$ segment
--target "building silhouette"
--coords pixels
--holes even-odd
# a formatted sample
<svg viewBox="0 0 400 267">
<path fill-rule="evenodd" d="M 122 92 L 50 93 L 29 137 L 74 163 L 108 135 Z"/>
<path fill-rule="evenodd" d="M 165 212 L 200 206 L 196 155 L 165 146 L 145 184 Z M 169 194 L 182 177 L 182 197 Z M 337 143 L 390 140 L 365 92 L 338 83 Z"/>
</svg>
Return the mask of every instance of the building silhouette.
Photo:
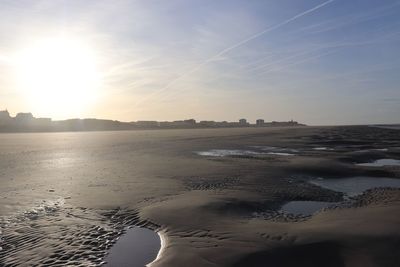
<svg viewBox="0 0 400 267">
<path fill-rule="evenodd" d="M 257 119 L 256 122 L 256 126 L 264 126 L 264 122 L 265 124 L 264 119 Z"/>
<path fill-rule="evenodd" d="M 239 119 L 239 125 L 243 126 L 248 124 L 246 119 Z"/>
</svg>

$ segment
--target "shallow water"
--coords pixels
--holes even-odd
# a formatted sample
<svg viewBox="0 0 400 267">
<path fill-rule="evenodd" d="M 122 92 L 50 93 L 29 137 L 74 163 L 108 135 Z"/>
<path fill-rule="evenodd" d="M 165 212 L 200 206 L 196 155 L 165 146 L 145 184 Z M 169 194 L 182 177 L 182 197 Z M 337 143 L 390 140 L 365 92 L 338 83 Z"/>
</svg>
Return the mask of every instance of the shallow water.
<svg viewBox="0 0 400 267">
<path fill-rule="evenodd" d="M 335 203 L 329 202 L 309 201 L 290 201 L 281 207 L 281 211 L 292 214 L 299 215 L 311 215 L 318 211 L 322 210 L 322 209 L 333 205 Z"/>
<path fill-rule="evenodd" d="M 161 241 L 159 235 L 153 231 L 145 228 L 135 227 L 128 230 L 113 246 L 110 250 L 105 260 L 107 262 L 105 266 L 110 267 L 143 267 L 147 264 L 155 260 L 159 251 L 161 247 Z"/>
<path fill-rule="evenodd" d="M 374 167 L 391 166 L 400 166 L 400 160 L 390 159 L 379 159 L 373 162 L 367 163 L 361 163 L 355 165 L 361 166 Z"/>
<path fill-rule="evenodd" d="M 222 157 L 227 156 L 233 156 L 252 155 L 258 155 L 265 154 L 259 152 L 247 150 L 237 150 L 219 149 L 211 149 L 213 150 L 195 152 L 199 155 L 202 156 Z"/>
<path fill-rule="evenodd" d="M 219 157 L 234 156 L 248 156 L 267 155 L 288 156 L 292 156 L 296 154 L 285 152 L 280 152 L 283 151 L 291 151 L 293 150 L 279 149 L 274 149 L 276 148 L 271 149 L 272 151 L 259 147 L 254 146 L 254 148 L 259 149 L 262 151 L 246 150 L 241 150 L 219 149 L 213 149 L 206 151 L 200 151 L 194 152 L 197 154 L 201 156 Z"/>
<path fill-rule="evenodd" d="M 400 179 L 389 178 L 373 177 L 350 177 L 352 178 L 329 179 L 323 179 L 321 178 L 310 181 L 310 183 L 335 191 L 342 192 L 350 196 L 354 196 L 362 193 L 366 190 L 379 187 L 393 187 L 400 188 Z"/>
<path fill-rule="evenodd" d="M 299 152 L 299 150 L 295 149 L 282 147 L 266 146 L 252 146 L 253 148 L 264 151 L 271 152 L 284 152 L 289 153 L 287 152 L 294 153 Z"/>
<path fill-rule="evenodd" d="M 321 178 L 310 181 L 312 184 L 335 191 L 342 192 L 349 196 L 355 196 L 361 194 L 366 190 L 379 187 L 391 187 L 400 188 L 400 179 L 389 178 L 371 177 L 350 177 L 352 178 L 347 178 L 325 179 Z M 311 215 L 323 209 L 332 206 L 335 202 L 306 201 L 290 201 L 281 207 L 281 211 L 292 214 L 299 215 Z"/>
<path fill-rule="evenodd" d="M 323 147 L 314 147 L 313 150 L 322 151 L 331 150 L 335 150 L 333 148 Z"/>
<path fill-rule="evenodd" d="M 267 154 L 271 155 L 284 156 L 293 156 L 296 155 L 292 153 L 278 152 L 268 152 Z"/>
</svg>

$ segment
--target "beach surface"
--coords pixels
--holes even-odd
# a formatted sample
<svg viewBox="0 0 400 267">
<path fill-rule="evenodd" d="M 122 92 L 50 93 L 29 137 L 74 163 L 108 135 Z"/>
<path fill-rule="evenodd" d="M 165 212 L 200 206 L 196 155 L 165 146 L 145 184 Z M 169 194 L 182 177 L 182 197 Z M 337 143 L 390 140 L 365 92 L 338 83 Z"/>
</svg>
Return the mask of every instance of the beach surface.
<svg viewBox="0 0 400 267">
<path fill-rule="evenodd" d="M 141 227 L 157 232 L 161 239 L 161 250 L 151 263 L 150 267 L 169 266 L 173 267 L 186 266 L 336 266 L 400 266 L 400 190 L 397 185 L 400 178 L 400 166 L 395 164 L 400 158 L 400 130 L 361 126 L 336 127 L 240 128 L 95 132 L 0 134 L 0 266 L 97 266 L 105 264 L 109 251 L 127 231 L 129 227 Z M 377 166 L 374 162 L 389 162 Z"/>
</svg>

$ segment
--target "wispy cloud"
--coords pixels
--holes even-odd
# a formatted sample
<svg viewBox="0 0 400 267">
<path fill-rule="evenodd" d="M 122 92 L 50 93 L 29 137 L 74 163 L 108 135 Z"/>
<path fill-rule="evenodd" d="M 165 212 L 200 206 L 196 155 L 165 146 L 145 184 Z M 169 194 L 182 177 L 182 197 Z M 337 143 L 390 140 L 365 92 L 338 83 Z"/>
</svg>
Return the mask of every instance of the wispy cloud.
<svg viewBox="0 0 400 267">
<path fill-rule="evenodd" d="M 368 10 L 367 12 L 363 12 L 360 14 L 350 14 L 321 22 L 303 28 L 302 30 L 307 31 L 313 34 L 319 34 L 347 27 L 353 26 L 357 24 L 363 23 L 378 19 L 391 15 L 397 14 L 396 8 L 400 7 L 400 2 L 396 2 L 381 6 L 372 10 Z"/>
<path fill-rule="evenodd" d="M 235 44 L 228 47 L 222 50 L 211 57 L 205 60 L 188 71 L 184 73 L 175 79 L 171 81 L 164 87 L 137 102 L 136 105 L 137 105 L 163 92 L 168 89 L 177 82 L 190 75 L 198 70 L 204 66 L 216 60 L 223 55 L 235 49 L 240 47 L 253 40 L 267 33 L 278 29 L 294 21 L 323 7 L 335 1 L 336 0 L 329 0 L 312 8 L 298 14 L 288 19 L 287 19 L 282 22 L 267 28 L 248 37 Z"/>
</svg>

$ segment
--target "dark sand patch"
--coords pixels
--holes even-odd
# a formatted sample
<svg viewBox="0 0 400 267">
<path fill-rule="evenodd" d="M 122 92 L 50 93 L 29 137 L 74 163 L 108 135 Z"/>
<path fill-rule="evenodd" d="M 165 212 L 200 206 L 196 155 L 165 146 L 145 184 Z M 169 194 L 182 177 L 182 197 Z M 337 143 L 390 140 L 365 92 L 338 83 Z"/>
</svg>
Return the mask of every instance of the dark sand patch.
<svg viewBox="0 0 400 267">
<path fill-rule="evenodd" d="M 185 179 L 185 184 L 188 190 L 221 190 L 234 187 L 235 185 L 239 184 L 240 180 L 239 177 L 214 178 L 195 177 L 192 177 Z"/>
<path fill-rule="evenodd" d="M 301 245 L 296 245 L 289 247 L 278 248 L 267 251 L 262 251 L 251 254 L 243 258 L 233 265 L 233 267 L 239 267 L 243 266 L 254 267 L 264 266 L 285 267 L 322 267 L 320 266 L 329 267 L 341 267 L 345 266 L 341 253 L 340 246 L 332 242 L 327 242 L 325 243 L 317 243 Z"/>
</svg>

